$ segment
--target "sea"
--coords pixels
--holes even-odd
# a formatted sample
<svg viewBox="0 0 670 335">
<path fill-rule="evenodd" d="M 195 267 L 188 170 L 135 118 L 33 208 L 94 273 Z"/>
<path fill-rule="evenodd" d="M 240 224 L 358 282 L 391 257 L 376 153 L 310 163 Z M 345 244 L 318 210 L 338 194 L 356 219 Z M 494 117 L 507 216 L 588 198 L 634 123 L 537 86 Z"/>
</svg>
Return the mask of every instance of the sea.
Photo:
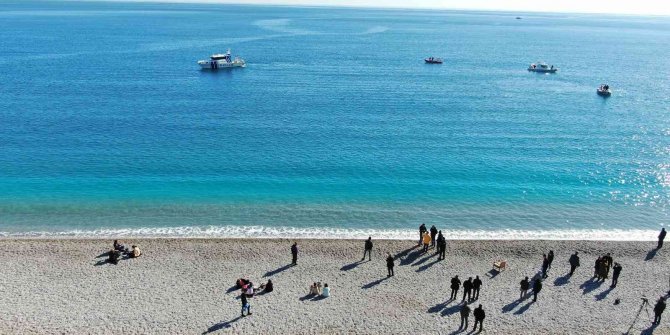
<svg viewBox="0 0 670 335">
<path fill-rule="evenodd" d="M 653 240 L 670 219 L 670 17 L 604 15 L 232 5 L 20 0 L 0 2 L 0 237 L 162 237 L 415 238 L 419 224 L 434 225 L 452 239 L 552 239 Z M 246 69 L 200 71 L 197 61 L 228 50 L 247 61 Z M 529 64 L 540 60 L 560 68 L 556 75 L 527 72 Z M 608 99 L 597 95 L 595 89 L 606 82 L 614 92 Z M 424 57 L 442 57 L 442 65 L 424 64 Z"/>
</svg>

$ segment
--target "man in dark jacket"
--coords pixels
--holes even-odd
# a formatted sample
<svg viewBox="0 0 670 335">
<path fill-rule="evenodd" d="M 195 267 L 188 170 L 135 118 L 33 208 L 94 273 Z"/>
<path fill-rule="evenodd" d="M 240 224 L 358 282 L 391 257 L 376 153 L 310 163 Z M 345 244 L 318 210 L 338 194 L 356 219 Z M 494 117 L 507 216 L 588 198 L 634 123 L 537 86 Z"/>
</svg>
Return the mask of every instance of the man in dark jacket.
<svg viewBox="0 0 670 335">
<path fill-rule="evenodd" d="M 420 235 L 418 244 L 421 245 L 422 245 L 423 237 L 424 233 L 427 232 L 427 228 L 426 228 L 425 224 L 421 224 L 419 228 L 419 233 Z"/>
<path fill-rule="evenodd" d="M 542 289 L 542 282 L 540 278 L 537 278 L 534 283 L 533 287 L 533 291 L 534 297 L 533 301 L 534 303 L 537 299 L 537 296 Z"/>
<path fill-rule="evenodd" d="M 479 294 L 481 286 L 482 286 L 482 282 L 478 275 L 476 277 L 473 282 L 473 300 L 477 300 L 479 298 Z"/>
<path fill-rule="evenodd" d="M 467 296 L 468 301 L 471 300 L 471 294 L 473 286 L 472 279 L 472 277 L 468 277 L 470 278 L 464 282 L 463 283 L 463 289 L 464 289 L 462 301 L 465 301 Z"/>
<path fill-rule="evenodd" d="M 394 260 L 393 256 L 389 253 L 387 258 L 386 260 L 388 273 L 388 277 L 394 276 Z"/>
<path fill-rule="evenodd" d="M 662 248 L 664 240 L 666 236 L 666 231 L 663 227 L 658 237 L 658 242 L 657 249 L 658 249 Z"/>
<path fill-rule="evenodd" d="M 292 260 L 292 265 L 297 265 L 298 251 L 298 249 L 297 242 L 293 242 L 295 243 L 291 246 Z"/>
<path fill-rule="evenodd" d="M 548 277 L 547 272 L 549 265 L 549 261 L 546 255 L 547 254 L 543 254 L 542 273 L 542 277 L 543 279 Z"/>
<path fill-rule="evenodd" d="M 436 236 L 438 232 L 437 227 L 436 229 L 435 225 L 432 225 L 430 229 L 431 241 L 431 247 L 435 247 L 436 245 Z"/>
<path fill-rule="evenodd" d="M 457 275 L 451 279 L 451 293 L 450 300 L 454 300 L 457 298 L 457 294 L 460 287 L 461 282 Z"/>
<path fill-rule="evenodd" d="M 527 277 L 520 282 L 520 296 L 519 300 L 520 300 L 524 299 L 527 295 L 530 285 L 529 278 Z"/>
<path fill-rule="evenodd" d="M 459 329 L 467 329 L 468 325 L 468 321 L 471 310 L 467 303 L 463 304 L 460 310 L 461 322 Z"/>
<path fill-rule="evenodd" d="M 663 297 L 661 297 L 657 302 L 654 308 L 654 319 L 653 324 L 660 324 L 661 316 L 663 312 L 665 309 L 666 305 L 665 301 Z"/>
<path fill-rule="evenodd" d="M 577 267 L 581 266 L 580 265 L 579 259 L 578 252 L 575 252 L 574 254 L 570 256 L 569 261 L 571 269 L 569 275 L 570 276 L 572 276 Z"/>
<path fill-rule="evenodd" d="M 621 273 L 622 267 L 617 261 L 616 263 L 614 263 L 613 271 L 612 282 L 611 286 L 612 288 L 616 287 L 620 273 Z"/>
<path fill-rule="evenodd" d="M 371 251 L 373 247 L 373 244 L 371 240 L 371 237 L 369 237 L 368 240 L 365 241 L 365 247 L 364 254 L 362 260 L 364 260 L 367 253 L 370 261 L 371 259 Z"/>
<path fill-rule="evenodd" d="M 553 250 L 550 250 L 548 256 L 547 255 L 548 263 L 548 269 L 550 269 L 552 265 L 554 258 L 554 254 Z"/>
<path fill-rule="evenodd" d="M 441 231 L 438 232 L 437 243 L 438 254 L 439 253 L 438 259 L 441 260 L 445 259 L 446 251 L 446 240 L 443 235 Z"/>
<path fill-rule="evenodd" d="M 473 332 L 477 329 L 477 324 L 478 322 L 480 327 L 479 330 L 481 332 L 483 328 L 483 321 L 485 318 L 485 312 L 483 309 L 482 305 L 480 304 L 478 308 L 475 309 L 473 313 L 475 320 L 474 329 L 473 327 Z"/>
</svg>

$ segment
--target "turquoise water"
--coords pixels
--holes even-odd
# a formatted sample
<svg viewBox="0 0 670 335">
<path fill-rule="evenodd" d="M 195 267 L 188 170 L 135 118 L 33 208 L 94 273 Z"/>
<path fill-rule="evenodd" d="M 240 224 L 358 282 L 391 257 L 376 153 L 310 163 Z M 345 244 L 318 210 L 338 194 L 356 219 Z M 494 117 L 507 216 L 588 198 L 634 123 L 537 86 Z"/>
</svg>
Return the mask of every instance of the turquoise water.
<svg viewBox="0 0 670 335">
<path fill-rule="evenodd" d="M 0 5 L 0 235 L 72 235 L 359 236 L 372 232 L 394 236 L 406 234 L 423 222 L 449 229 L 455 237 L 484 237 L 505 232 L 509 237 L 594 238 L 645 236 L 667 224 L 670 186 L 670 18 L 543 14 L 496 13 L 129 3 L 59 3 L 22 1 Z M 248 68 L 218 72 L 200 71 L 195 61 L 228 49 L 247 60 Z M 528 64 L 542 59 L 561 68 L 554 76 L 526 72 Z M 601 82 L 609 82 L 615 93 L 607 100 L 594 93 Z M 443 57 L 444 65 L 423 65 L 427 56 Z"/>
</svg>

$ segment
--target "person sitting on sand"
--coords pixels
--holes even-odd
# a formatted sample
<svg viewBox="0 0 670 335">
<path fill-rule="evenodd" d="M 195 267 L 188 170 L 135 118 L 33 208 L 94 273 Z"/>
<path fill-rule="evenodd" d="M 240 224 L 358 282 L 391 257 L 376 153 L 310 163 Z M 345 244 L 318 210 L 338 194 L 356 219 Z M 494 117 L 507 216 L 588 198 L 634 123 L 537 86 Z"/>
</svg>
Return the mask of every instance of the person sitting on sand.
<svg viewBox="0 0 670 335">
<path fill-rule="evenodd" d="M 117 240 L 114 240 L 113 245 L 114 250 L 116 250 L 122 252 L 126 252 L 127 250 L 127 248 Z"/>
<path fill-rule="evenodd" d="M 121 256 L 121 252 L 113 249 L 114 250 L 110 250 L 108 256 L 108 262 L 109 262 L 116 265 L 118 262 Z"/>
<path fill-rule="evenodd" d="M 309 287 L 309 295 L 319 295 L 318 290 L 316 282 Z"/>
<path fill-rule="evenodd" d="M 271 280 L 269 279 L 267 283 L 265 284 L 263 288 L 265 293 L 269 293 L 273 291 L 273 284 Z"/>
<path fill-rule="evenodd" d="M 253 297 L 255 292 L 254 287 L 252 282 L 249 282 L 244 289 L 244 291 L 247 297 Z"/>
<path fill-rule="evenodd" d="M 323 287 L 323 290 L 321 294 L 322 297 L 329 297 L 330 295 L 330 289 L 327 283 L 325 283 Z"/>
<path fill-rule="evenodd" d="M 128 254 L 129 257 L 132 258 L 137 258 L 141 256 L 141 251 L 139 247 L 135 245 L 133 245 L 131 250 Z"/>
</svg>

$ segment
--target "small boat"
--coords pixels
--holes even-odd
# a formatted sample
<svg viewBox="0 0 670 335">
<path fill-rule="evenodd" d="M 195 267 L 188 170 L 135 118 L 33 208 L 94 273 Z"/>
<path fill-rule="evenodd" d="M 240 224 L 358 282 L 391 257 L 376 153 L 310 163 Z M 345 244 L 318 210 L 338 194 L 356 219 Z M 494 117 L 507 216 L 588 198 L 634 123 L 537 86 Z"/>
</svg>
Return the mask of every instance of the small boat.
<svg viewBox="0 0 670 335">
<path fill-rule="evenodd" d="M 543 73 L 554 73 L 558 71 L 558 68 L 554 67 L 553 65 L 549 66 L 549 65 L 543 62 L 536 62 L 538 63 L 534 63 L 529 66 L 528 71 L 532 72 Z"/>
<path fill-rule="evenodd" d="M 442 64 L 443 62 L 444 61 L 440 58 L 429 57 L 429 58 L 424 59 L 425 63 L 430 64 Z"/>
<path fill-rule="evenodd" d="M 516 18 L 517 20 L 521 20 L 523 18 L 518 16 Z"/>
<path fill-rule="evenodd" d="M 197 61 L 202 70 L 209 70 L 226 69 L 238 67 L 246 68 L 246 64 L 244 60 L 238 57 L 232 58 L 230 49 L 224 54 L 215 54 L 211 56 L 209 60 L 203 60 Z"/>
<path fill-rule="evenodd" d="M 608 84 L 601 84 L 599 88 L 597 90 L 597 94 L 604 97 L 608 97 L 611 96 L 612 93 Z"/>
</svg>

